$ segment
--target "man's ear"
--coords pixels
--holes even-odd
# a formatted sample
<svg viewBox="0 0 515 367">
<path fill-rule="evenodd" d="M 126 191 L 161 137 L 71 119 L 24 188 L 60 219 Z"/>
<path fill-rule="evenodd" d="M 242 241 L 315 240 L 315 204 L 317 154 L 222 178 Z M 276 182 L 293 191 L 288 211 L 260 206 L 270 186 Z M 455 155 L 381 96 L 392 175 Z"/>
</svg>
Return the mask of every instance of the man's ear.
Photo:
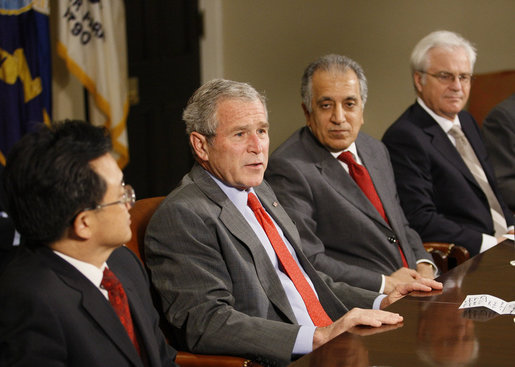
<svg viewBox="0 0 515 367">
<path fill-rule="evenodd" d="M 92 224 L 93 220 L 92 215 L 93 215 L 92 211 L 83 211 L 78 214 L 75 218 L 72 224 L 70 230 L 74 233 L 72 234 L 80 238 L 86 240 L 91 238 L 93 234 Z"/>
<path fill-rule="evenodd" d="M 422 79 L 423 78 L 422 74 L 418 72 L 414 72 L 413 76 L 414 84 L 416 89 L 419 94 L 422 93 L 422 88 L 423 84 Z"/>
<path fill-rule="evenodd" d="M 207 147 L 208 143 L 206 137 L 203 135 L 197 132 L 192 132 L 190 135 L 190 143 L 197 157 L 203 161 L 208 161 L 209 159 L 209 155 Z"/>
<path fill-rule="evenodd" d="M 311 115 L 309 111 L 305 105 L 304 103 L 301 104 L 304 114 L 304 115 L 306 119 L 306 124 L 309 125 L 308 122 L 309 124 L 310 119 L 310 115 Z"/>
</svg>

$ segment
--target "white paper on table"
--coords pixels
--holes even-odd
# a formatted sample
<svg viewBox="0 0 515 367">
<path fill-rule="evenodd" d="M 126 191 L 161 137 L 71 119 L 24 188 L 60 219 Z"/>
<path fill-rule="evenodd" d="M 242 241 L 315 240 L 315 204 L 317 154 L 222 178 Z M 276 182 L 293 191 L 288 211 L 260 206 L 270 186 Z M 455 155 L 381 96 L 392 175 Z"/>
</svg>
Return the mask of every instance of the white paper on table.
<svg viewBox="0 0 515 367">
<path fill-rule="evenodd" d="M 477 295 L 467 295 L 465 299 L 459 308 L 462 309 L 478 307 L 486 307 L 499 314 L 515 314 L 515 301 L 507 302 L 501 299 L 491 295 L 483 294 Z"/>
</svg>

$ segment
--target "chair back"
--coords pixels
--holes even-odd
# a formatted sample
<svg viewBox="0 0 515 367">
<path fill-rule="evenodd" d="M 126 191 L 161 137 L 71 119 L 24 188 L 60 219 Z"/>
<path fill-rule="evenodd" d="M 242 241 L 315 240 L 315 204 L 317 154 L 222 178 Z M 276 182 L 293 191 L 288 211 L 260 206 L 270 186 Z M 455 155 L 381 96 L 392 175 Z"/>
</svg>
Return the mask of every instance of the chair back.
<svg viewBox="0 0 515 367">
<path fill-rule="evenodd" d="M 131 217 L 131 228 L 132 236 L 131 240 L 126 243 L 126 246 L 134 252 L 140 259 L 145 264 L 144 251 L 144 237 L 147 226 L 152 216 L 166 196 L 155 197 L 137 200 L 129 212 Z M 203 355 L 190 353 L 182 351 L 178 351 L 176 358 L 176 362 L 183 367 L 263 367 L 259 364 L 247 359 L 233 356 L 213 355 Z M 155 307 L 159 310 L 161 308 Z"/>
<path fill-rule="evenodd" d="M 446 272 L 452 268 L 463 263 L 469 259 L 470 255 L 469 251 L 465 248 L 461 246 L 456 245 L 452 243 L 434 242 L 424 242 L 424 246 L 427 252 L 431 254 L 436 265 L 442 274 Z"/>
<path fill-rule="evenodd" d="M 468 110 L 476 120 L 480 127 L 489 112 L 499 103 L 515 92 L 515 70 L 508 70 L 506 71 L 502 71 L 475 75 L 475 79 L 472 84 L 470 92 Z"/>
<path fill-rule="evenodd" d="M 155 197 L 137 200 L 129 212 L 131 217 L 131 228 L 132 236 L 131 240 L 126 243 L 126 246 L 134 252 L 135 252 L 142 262 L 144 262 L 144 253 L 143 249 L 144 245 L 144 237 L 147 226 L 154 212 L 164 199 L 164 195 L 163 196 Z"/>
</svg>

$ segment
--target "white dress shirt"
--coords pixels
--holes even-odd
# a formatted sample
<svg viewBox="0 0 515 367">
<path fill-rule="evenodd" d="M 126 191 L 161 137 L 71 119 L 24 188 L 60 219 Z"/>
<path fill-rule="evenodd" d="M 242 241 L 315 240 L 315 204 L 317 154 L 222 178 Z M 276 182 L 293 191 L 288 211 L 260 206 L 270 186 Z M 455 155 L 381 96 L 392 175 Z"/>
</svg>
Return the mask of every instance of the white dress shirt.
<svg viewBox="0 0 515 367">
<path fill-rule="evenodd" d="M 106 262 L 99 268 L 92 264 L 78 260 L 62 253 L 54 250 L 53 252 L 62 258 L 73 266 L 97 287 L 107 300 L 109 300 L 108 296 L 108 292 L 100 286 L 103 278 L 103 271 L 107 266 Z"/>
</svg>

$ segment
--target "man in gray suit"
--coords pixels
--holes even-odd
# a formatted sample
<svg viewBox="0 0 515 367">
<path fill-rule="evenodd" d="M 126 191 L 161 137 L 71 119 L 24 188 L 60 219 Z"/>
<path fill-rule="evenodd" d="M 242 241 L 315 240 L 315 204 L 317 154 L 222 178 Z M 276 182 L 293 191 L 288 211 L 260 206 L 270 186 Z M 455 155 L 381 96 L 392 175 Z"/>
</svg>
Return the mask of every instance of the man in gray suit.
<svg viewBox="0 0 515 367">
<path fill-rule="evenodd" d="M 300 249 L 300 238 L 297 230 L 263 177 L 268 158 L 269 126 L 264 98 L 247 84 L 218 79 L 207 83 L 198 89 L 190 99 L 183 115 L 192 148 L 197 162 L 178 187 L 168 195 L 149 223 L 145 239 L 146 260 L 152 274 L 152 280 L 160 295 L 165 316 L 175 332 L 174 342 L 183 342 L 186 349 L 199 353 L 237 355 L 257 359 L 264 363 L 287 364 L 293 355 L 307 353 L 344 331 L 359 324 L 374 326 L 400 323 L 402 316 L 379 310 L 413 290 L 429 291 L 433 288 L 441 288 L 441 284 L 428 279 L 400 286 L 388 296 L 334 282 L 325 274 L 317 273 Z M 354 308 L 376 308 L 367 310 Z"/>
<path fill-rule="evenodd" d="M 515 213 L 515 93 L 514 93 L 491 110 L 482 125 L 482 130 L 485 141 L 485 145 L 489 154 L 490 162 L 494 169 L 497 182 L 498 188 L 506 204 L 513 213 Z"/>
<path fill-rule="evenodd" d="M 424 277 L 433 278 L 435 266 L 430 255 L 425 250 L 418 234 L 410 228 L 400 205 L 388 152 L 382 143 L 360 131 L 363 122 L 363 111 L 367 96 L 367 83 L 362 67 L 348 57 L 333 54 L 324 56 L 308 65 L 302 78 L 301 91 L 307 126 L 300 128 L 272 154 L 266 176 L 290 217 L 294 220 L 301 235 L 303 250 L 314 266 L 332 277 L 335 281 L 344 281 L 352 285 L 380 292 L 389 293 L 400 283 Z M 348 164 L 341 159 L 350 153 L 358 164 L 357 168 L 367 171 L 377 194 L 376 199 L 377 208 L 355 180 Z"/>
</svg>

